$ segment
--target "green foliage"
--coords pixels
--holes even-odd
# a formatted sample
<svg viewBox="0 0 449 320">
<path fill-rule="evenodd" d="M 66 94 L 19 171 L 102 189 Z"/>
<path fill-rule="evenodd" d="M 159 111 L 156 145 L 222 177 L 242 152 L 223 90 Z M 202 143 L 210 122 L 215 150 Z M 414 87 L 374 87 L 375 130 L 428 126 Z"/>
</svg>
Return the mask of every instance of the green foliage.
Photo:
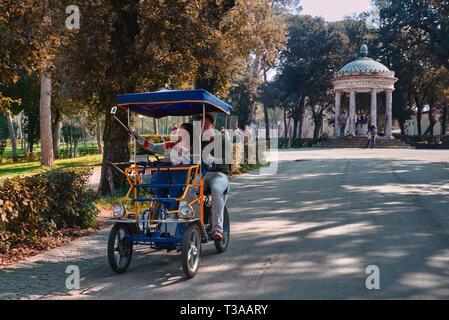
<svg viewBox="0 0 449 320">
<path fill-rule="evenodd" d="M 3 111 L 12 107 L 16 105 L 20 105 L 21 101 L 19 100 L 15 100 L 9 97 L 4 97 L 2 91 L 3 91 L 2 88 L 1 81 L 0 84 L 0 111 Z"/>
<path fill-rule="evenodd" d="M 19 244 L 24 244 L 39 248 L 45 248 L 47 242 L 44 238 L 61 228 L 78 226 L 84 228 L 94 227 L 98 210 L 93 204 L 97 199 L 97 195 L 91 190 L 86 190 L 86 185 L 92 169 L 81 169 L 65 168 L 47 171 L 30 177 L 6 179 L 0 189 L 0 251 L 4 252 Z"/>
<path fill-rule="evenodd" d="M 170 136 L 168 135 L 143 135 L 142 137 L 149 141 L 153 143 L 161 143 L 165 141 L 170 141 Z"/>
<path fill-rule="evenodd" d="M 283 138 L 279 138 L 279 149 L 291 149 L 306 148 L 310 148 L 317 144 L 318 140 L 316 139 L 295 139 Z"/>
<path fill-rule="evenodd" d="M 420 146 L 423 147 L 432 145 L 435 146 L 440 146 L 445 148 L 449 148 L 449 136 L 420 137 L 418 136 L 399 135 L 395 135 L 396 139 L 398 139 L 414 147 Z"/>
<path fill-rule="evenodd" d="M 26 120 L 24 124 L 23 131 L 27 138 L 30 151 L 32 153 L 33 146 L 40 140 L 40 114 L 39 110 L 40 96 L 40 83 L 38 74 L 34 72 L 28 75 L 22 75 L 17 82 L 11 82 L 7 85 L 0 85 L 0 91 L 4 92 L 6 95 L 16 100 L 14 101 L 20 101 L 20 103 L 11 104 L 8 108 L 13 114 L 17 114 L 23 110 Z"/>
<path fill-rule="evenodd" d="M 322 125 L 321 120 L 323 114 L 333 106 L 333 87 L 331 81 L 338 70 L 351 59 L 354 52 L 348 52 L 349 37 L 358 32 L 362 23 L 327 23 L 324 19 L 309 16 L 287 15 L 285 19 L 288 26 L 289 39 L 287 43 L 287 49 L 282 52 L 279 72 L 275 79 L 274 84 L 266 88 L 275 104 L 275 100 L 281 100 L 286 111 L 286 116 L 294 120 L 294 137 L 298 137 L 300 130 L 299 126 L 307 108 L 311 110 L 315 124 L 315 138 L 318 138 L 319 130 Z"/>
<path fill-rule="evenodd" d="M 393 39 L 405 34 L 405 39 L 403 36 L 403 42 L 399 49 L 409 49 L 419 50 L 419 55 L 425 55 L 435 60 L 449 68 L 449 19 L 447 13 L 448 5 L 446 0 L 436 0 L 432 1 L 426 0 L 404 0 L 400 1 L 390 0 L 375 0 L 374 2 L 379 9 L 381 28 L 388 33 Z"/>
<path fill-rule="evenodd" d="M 392 70 L 396 71 L 396 76 L 399 80 L 396 85 L 393 102 L 393 116 L 398 119 L 403 133 L 405 121 L 416 111 L 420 117 L 426 104 L 436 109 L 441 105 L 447 105 L 449 98 L 447 91 L 449 80 L 449 19 L 443 13 L 440 1 L 418 0 L 406 0 L 402 1 L 384 0 L 377 0 L 373 2 L 379 7 L 380 27 L 375 41 L 382 46 L 373 47 L 375 56 Z M 418 133 L 420 137 L 423 133 L 420 121 L 418 121 Z"/>
</svg>

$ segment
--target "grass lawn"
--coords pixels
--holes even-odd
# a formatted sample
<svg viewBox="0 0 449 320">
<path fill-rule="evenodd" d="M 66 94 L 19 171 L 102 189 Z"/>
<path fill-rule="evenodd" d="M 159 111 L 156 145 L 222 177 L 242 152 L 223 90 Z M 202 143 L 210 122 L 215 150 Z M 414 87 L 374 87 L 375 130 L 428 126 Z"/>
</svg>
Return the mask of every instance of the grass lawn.
<svg viewBox="0 0 449 320">
<path fill-rule="evenodd" d="M 11 157 L 12 155 L 12 148 L 9 140 L 7 140 L 7 144 L 3 156 L 6 157 Z M 91 150 L 94 149 L 98 150 L 98 145 L 96 141 L 88 141 L 86 144 L 87 148 Z M 78 153 L 81 154 L 86 154 L 87 153 L 85 148 L 84 147 L 84 143 L 80 141 L 78 148 Z M 61 143 L 60 148 L 60 150 L 61 154 L 65 152 L 67 153 L 69 151 L 69 147 L 64 143 Z M 21 148 L 20 140 L 18 140 L 17 143 L 17 150 L 19 155 L 21 155 L 25 154 L 25 150 Z M 41 146 L 40 144 L 36 144 L 33 148 L 33 153 L 36 154 L 41 152 Z"/>
<path fill-rule="evenodd" d="M 44 171 L 51 168 L 50 167 L 42 166 L 40 161 L 35 161 L 31 162 L 8 163 L 0 164 L 0 179 L 10 178 L 18 175 L 23 176 L 36 174 Z M 55 167 L 61 167 L 88 164 L 101 163 L 103 155 L 97 154 L 99 155 L 91 155 L 81 156 L 77 158 L 61 159 L 55 161 Z"/>
</svg>

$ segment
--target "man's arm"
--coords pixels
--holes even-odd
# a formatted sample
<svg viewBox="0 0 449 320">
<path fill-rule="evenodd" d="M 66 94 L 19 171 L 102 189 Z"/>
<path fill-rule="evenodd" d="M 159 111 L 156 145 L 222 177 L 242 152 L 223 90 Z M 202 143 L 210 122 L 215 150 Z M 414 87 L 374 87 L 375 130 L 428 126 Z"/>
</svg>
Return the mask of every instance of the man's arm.
<svg viewBox="0 0 449 320">
<path fill-rule="evenodd" d="M 136 141 L 146 149 L 152 152 L 163 153 L 164 153 L 169 149 L 173 148 L 176 144 L 176 142 L 172 142 L 170 141 L 165 143 L 155 144 L 147 140 L 140 136 L 135 132 L 132 133 L 136 139 Z"/>
</svg>

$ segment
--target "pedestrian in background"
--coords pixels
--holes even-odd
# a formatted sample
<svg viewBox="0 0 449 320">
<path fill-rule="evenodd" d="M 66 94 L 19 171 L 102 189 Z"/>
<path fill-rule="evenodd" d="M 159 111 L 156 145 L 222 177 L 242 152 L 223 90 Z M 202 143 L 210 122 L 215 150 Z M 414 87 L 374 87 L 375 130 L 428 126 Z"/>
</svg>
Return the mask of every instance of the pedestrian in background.
<svg viewBox="0 0 449 320">
<path fill-rule="evenodd" d="M 370 145 L 372 145 L 371 149 L 372 148 L 373 149 L 375 148 L 377 132 L 377 129 L 375 125 L 371 125 L 368 130 L 367 132 L 368 140 L 369 138 L 368 143 L 366 148 L 370 148 Z"/>
<path fill-rule="evenodd" d="M 340 135 L 340 136 L 344 136 L 345 134 L 346 127 L 348 118 L 345 111 L 343 111 L 339 118 L 340 128 L 341 128 Z"/>
</svg>

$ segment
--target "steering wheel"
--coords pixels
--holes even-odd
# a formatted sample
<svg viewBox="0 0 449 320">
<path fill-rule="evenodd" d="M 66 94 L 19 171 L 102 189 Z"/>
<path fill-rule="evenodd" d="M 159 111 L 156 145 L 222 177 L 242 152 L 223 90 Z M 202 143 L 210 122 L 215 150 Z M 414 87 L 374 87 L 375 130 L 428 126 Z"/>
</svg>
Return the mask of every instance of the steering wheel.
<svg viewBox="0 0 449 320">
<path fill-rule="evenodd" d="M 149 166 L 147 165 L 154 166 L 159 166 L 161 165 L 161 161 L 158 155 L 154 152 L 147 149 L 142 148 L 141 151 L 141 152 L 145 153 L 148 157 L 147 156 L 147 161 L 142 161 L 137 163 L 137 165 L 144 166 Z M 151 157 L 155 157 L 157 161 L 153 161 L 149 158 Z"/>
</svg>

